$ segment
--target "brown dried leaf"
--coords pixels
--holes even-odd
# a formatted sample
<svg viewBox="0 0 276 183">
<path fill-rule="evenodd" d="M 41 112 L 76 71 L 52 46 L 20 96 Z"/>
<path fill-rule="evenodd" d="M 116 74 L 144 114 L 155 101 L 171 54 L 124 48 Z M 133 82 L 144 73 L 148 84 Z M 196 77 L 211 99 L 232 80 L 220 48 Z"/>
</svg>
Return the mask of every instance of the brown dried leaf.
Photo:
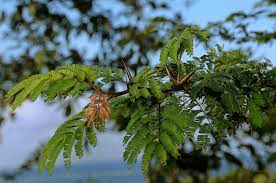
<svg viewBox="0 0 276 183">
<path fill-rule="evenodd" d="M 85 111 L 85 119 L 87 119 L 87 125 L 90 129 L 93 125 L 94 122 L 96 129 L 98 126 L 99 120 L 102 124 L 103 127 L 105 125 L 105 121 L 108 121 L 110 118 L 110 109 L 108 104 L 108 100 L 107 96 L 102 93 L 98 92 L 94 94 L 93 94 L 89 97 L 91 100 L 88 107 Z"/>
</svg>

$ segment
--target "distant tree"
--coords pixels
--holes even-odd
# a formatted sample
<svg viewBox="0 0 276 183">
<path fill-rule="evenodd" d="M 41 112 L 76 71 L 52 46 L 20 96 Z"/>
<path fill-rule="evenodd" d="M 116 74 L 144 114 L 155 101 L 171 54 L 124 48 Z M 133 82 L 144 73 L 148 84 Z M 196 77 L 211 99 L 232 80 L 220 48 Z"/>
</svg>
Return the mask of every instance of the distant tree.
<svg viewBox="0 0 276 183">
<path fill-rule="evenodd" d="M 129 163 L 136 163 L 138 155 L 143 152 L 141 169 L 145 172 L 150 173 L 150 163 L 158 163 L 161 167 L 169 164 L 171 158 L 176 159 L 181 164 L 188 160 L 181 149 L 188 139 L 195 141 L 195 155 L 210 147 L 212 143 L 210 139 L 211 134 L 215 141 L 220 141 L 226 136 L 235 134 L 239 126 L 247 123 L 252 131 L 266 130 L 267 133 L 272 135 L 274 129 L 275 103 L 275 79 L 276 69 L 268 60 L 262 61 L 250 60 L 246 54 L 239 50 L 223 51 L 221 47 L 213 48 L 207 53 L 201 57 L 183 61 L 183 54 L 192 55 L 194 36 L 206 39 L 206 32 L 202 32 L 198 27 L 194 26 L 185 29 L 179 34 L 172 34 L 170 40 L 162 47 L 159 64 L 154 68 L 146 66 L 141 68 L 134 77 L 125 63 L 125 70 L 105 67 L 77 65 L 63 66 L 57 70 L 31 76 L 13 87 L 6 95 L 6 100 L 10 101 L 12 109 L 16 109 L 27 99 L 34 101 L 41 93 L 45 95 L 45 101 L 52 101 L 56 96 L 67 97 L 74 97 L 85 91 L 92 92 L 91 101 L 81 112 L 71 117 L 58 128 L 45 147 L 40 158 L 39 171 L 42 172 L 45 166 L 48 173 L 52 174 L 55 162 L 62 150 L 66 168 L 71 166 L 70 160 L 73 146 L 75 146 L 75 153 L 80 159 L 83 155 L 83 140 L 87 139 L 92 146 L 97 146 L 97 133 L 104 131 L 105 122 L 111 119 L 120 124 L 123 120 L 126 125 L 125 129 L 127 133 L 123 140 L 126 145 L 123 159 Z M 234 162 L 239 163 L 232 154 L 224 154 Z M 117 86 L 125 87 L 123 91 L 114 90 Z M 199 130 L 198 137 L 194 136 L 197 130 Z M 125 73 L 127 80 L 123 79 Z"/>
<path fill-rule="evenodd" d="M 276 16 L 275 5 L 276 7 L 276 0 L 261 0 L 248 12 L 243 11 L 233 12 L 224 19 L 226 20 L 215 22 L 210 22 L 207 27 L 210 31 L 209 37 L 210 41 L 214 38 L 221 38 L 225 41 L 237 43 L 240 47 L 244 49 L 250 47 L 250 45 L 245 46 L 246 43 L 252 43 L 260 45 L 264 44 L 268 44 L 272 45 L 275 41 L 276 37 L 276 30 L 274 24 Z M 266 25 L 264 26 L 259 26 L 259 24 Z"/>
</svg>

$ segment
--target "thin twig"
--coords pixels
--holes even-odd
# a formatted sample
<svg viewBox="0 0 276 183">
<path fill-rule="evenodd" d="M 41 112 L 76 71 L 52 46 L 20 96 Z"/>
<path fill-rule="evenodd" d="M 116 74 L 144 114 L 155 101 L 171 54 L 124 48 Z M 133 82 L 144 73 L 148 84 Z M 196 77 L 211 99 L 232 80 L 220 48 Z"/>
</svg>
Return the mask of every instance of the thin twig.
<svg viewBox="0 0 276 183">
<path fill-rule="evenodd" d="M 110 96 L 108 98 L 107 100 L 109 100 L 115 97 L 117 97 L 128 93 L 129 91 L 130 90 L 125 90 L 120 92 L 114 93 L 105 93 Z"/>
<path fill-rule="evenodd" d="M 97 94 L 102 93 L 106 95 L 108 95 L 108 99 L 106 100 L 109 100 L 115 97 L 117 97 L 128 93 L 129 91 L 129 89 L 119 92 L 114 93 L 110 92 L 106 92 L 101 89 L 100 89 L 94 84 L 90 84 L 90 87 L 95 89 Z"/>
<path fill-rule="evenodd" d="M 161 107 L 159 102 L 158 105 L 158 120 L 157 125 L 160 126 L 161 122 Z"/>
</svg>

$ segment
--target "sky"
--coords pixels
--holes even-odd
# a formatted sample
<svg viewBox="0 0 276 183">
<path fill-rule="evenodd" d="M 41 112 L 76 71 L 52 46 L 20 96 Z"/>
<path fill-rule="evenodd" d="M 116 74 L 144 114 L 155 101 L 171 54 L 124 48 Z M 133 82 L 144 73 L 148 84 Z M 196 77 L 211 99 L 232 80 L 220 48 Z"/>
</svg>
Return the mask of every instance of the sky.
<svg viewBox="0 0 276 183">
<path fill-rule="evenodd" d="M 44 105 L 42 99 L 39 99 L 34 102 L 26 102 L 16 110 L 16 119 L 13 121 L 8 120 L 1 129 L 2 133 L 2 144 L 0 144 L 0 170 L 15 168 L 19 167 L 31 154 L 41 142 L 45 142 L 52 136 L 56 129 L 65 119 L 64 115 L 58 105 Z M 230 12 L 241 10 L 249 11 L 256 1 L 252 0 L 235 1 L 231 0 L 200 0 L 188 9 L 179 10 L 185 15 L 187 22 L 195 23 L 204 26 L 209 21 L 223 20 Z M 74 157 L 73 164 L 96 162 L 113 162 L 122 161 L 123 147 L 122 138 L 125 133 L 118 133 L 108 130 L 104 133 L 98 135 L 99 142 L 96 148 L 93 148 L 91 155 L 80 160 Z M 273 61 L 274 65 L 276 65 L 276 53 L 272 50 L 276 50 L 276 44 L 272 45 L 260 46 L 257 51 L 257 56 L 264 56 Z M 89 101 L 85 98 L 80 100 L 76 112 L 77 112 Z M 227 44 L 226 43 L 225 48 L 235 48 L 235 45 Z M 3 51 L 3 46 L 0 39 L 0 55 Z M 182 7 L 176 5 L 180 1 L 175 1 L 176 7 Z M 201 52 L 204 48 L 200 48 Z M 58 163 L 62 163 L 61 159 Z M 223 42 L 219 43 L 224 45 Z"/>
<path fill-rule="evenodd" d="M 59 105 L 47 105 L 43 104 L 43 99 L 39 98 L 36 102 L 25 102 L 21 107 L 16 110 L 16 119 L 12 121 L 7 121 L 4 125 L 2 129 L 3 142 L 0 146 L 0 171 L 7 168 L 9 169 L 16 168 L 26 160 L 42 142 L 46 142 L 54 133 L 57 127 L 67 119 L 63 116 L 63 112 Z M 107 124 L 107 130 L 103 133 L 97 133 L 98 143 L 96 148 L 91 150 L 91 154 L 87 157 L 80 160 L 77 157 L 73 158 L 73 163 L 87 163 L 87 158 L 93 161 L 94 163 L 99 162 L 117 162 L 122 160 L 121 156 L 123 152 L 123 145 L 122 140 L 124 133 L 120 133 L 111 131 L 112 124 Z M 81 99 L 75 109 L 76 112 L 80 111 L 81 109 L 88 101 L 87 99 Z M 59 163 L 63 163 L 61 157 Z"/>
</svg>

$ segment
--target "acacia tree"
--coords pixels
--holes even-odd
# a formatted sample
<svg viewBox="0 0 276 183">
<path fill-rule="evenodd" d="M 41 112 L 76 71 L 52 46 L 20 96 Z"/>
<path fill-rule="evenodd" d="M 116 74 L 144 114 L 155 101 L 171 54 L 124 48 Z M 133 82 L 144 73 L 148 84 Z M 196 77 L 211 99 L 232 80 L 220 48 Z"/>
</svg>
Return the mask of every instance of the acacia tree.
<svg viewBox="0 0 276 183">
<path fill-rule="evenodd" d="M 10 86 L 31 75 L 39 73 L 48 69 L 52 70 L 57 68 L 64 64 L 85 64 L 89 66 L 96 64 L 102 65 L 109 64 L 121 68 L 125 67 L 122 61 L 128 62 L 128 68 L 134 70 L 141 65 L 148 64 L 151 60 L 148 53 L 157 51 L 169 39 L 169 35 L 176 36 L 187 26 L 181 18 L 181 15 L 174 11 L 170 3 L 150 0 L 141 5 L 138 1 L 128 0 L 124 0 L 120 1 L 126 9 L 117 16 L 110 11 L 105 11 L 104 7 L 98 5 L 96 0 L 80 2 L 73 0 L 67 2 L 56 0 L 31 1 L 22 0 L 15 2 L 15 11 L 10 14 L 5 12 L 1 12 L 0 19 L 4 25 L 8 27 L 5 37 L 18 40 L 18 47 L 20 48 L 25 45 L 24 50 L 19 57 L 8 60 L 1 58 L 0 63 L 0 107 L 5 109 L 6 105 L 3 98 Z M 256 21 L 254 20 L 275 19 L 275 13 L 271 7 L 276 3 L 272 0 L 263 0 L 257 5 L 260 6 L 248 13 L 242 12 L 236 12 L 228 16 L 225 21 L 212 23 L 207 28 L 209 32 L 207 45 L 213 37 L 219 37 L 229 41 L 238 43 L 243 48 L 245 42 L 272 43 L 275 37 L 275 30 L 269 31 L 260 29 L 256 30 L 249 29 Z M 210 167 L 209 162 L 213 163 L 213 157 L 222 145 L 227 145 L 227 140 L 219 140 L 216 138 L 217 141 L 209 147 L 215 150 L 210 153 L 202 154 L 206 151 L 199 151 L 195 150 L 189 153 L 182 149 L 179 151 L 179 155 L 175 158 L 168 156 L 169 161 L 168 166 L 154 166 L 152 177 L 156 174 L 173 175 L 176 168 L 172 166 L 175 161 L 180 165 L 189 160 L 191 156 L 196 160 L 207 157 L 210 158 L 206 161 L 206 167 Z M 70 43 L 74 37 L 79 35 L 87 35 L 93 43 L 97 37 L 99 39 L 100 51 L 92 58 L 88 58 L 77 49 L 70 46 Z M 256 139 L 269 147 L 275 142 L 271 135 L 268 141 L 263 140 L 267 135 L 273 133 L 273 118 L 271 117 L 265 121 L 271 125 L 265 125 L 262 129 L 258 128 L 246 131 L 248 136 L 257 135 Z M 168 17 L 164 15 L 161 17 L 153 18 L 150 24 L 147 24 L 148 18 L 142 11 L 150 6 L 151 12 L 163 10 L 175 13 L 175 16 Z M 131 117 L 123 114 L 122 111 L 115 113 L 114 109 L 111 114 L 115 118 L 120 130 L 125 130 Z M 55 11 L 53 6 L 57 6 L 80 15 L 78 21 L 74 21 L 63 11 Z M 127 23 L 121 24 L 113 23 L 119 17 L 133 17 Z M 230 161 L 240 165 L 242 164 L 231 156 L 231 154 L 226 154 L 225 158 L 230 157 Z M 21 167 L 23 170 L 38 159 L 28 161 Z M 62 105 L 66 107 L 66 113 L 68 116 L 71 112 L 71 105 Z M 268 87 L 273 88 L 273 80 L 269 79 L 270 83 L 266 83 Z M 255 156 L 254 148 L 247 146 L 249 151 Z M 268 75 L 271 79 L 275 76 L 271 70 Z M 266 115 L 273 116 L 273 108 Z M 275 154 L 272 154 L 269 163 L 275 158 Z M 60 40 L 66 41 L 66 46 L 62 45 Z M 210 132 L 215 137 L 217 133 L 214 130 Z M 181 173 L 185 168 L 178 166 Z M 0 115 L 0 127 L 3 119 Z M 265 167 L 257 160 L 261 168 Z M 144 30 L 140 25 L 147 25 Z M 168 29 L 171 34 L 164 34 Z M 191 79 L 198 74 L 194 72 Z M 266 113 L 266 109 L 262 108 L 262 112 Z M 193 144 L 198 147 L 199 142 Z M 205 56 L 196 59 L 202 60 Z M 74 99 L 81 95 L 75 95 Z M 17 48 L 13 48 L 10 50 L 16 50 Z M 193 165 L 191 170 L 195 170 Z M 207 86 L 203 87 L 209 90 Z M 214 163 L 214 167 L 218 166 Z M 172 167 L 171 170 L 167 167 Z M 228 29 L 232 27 L 235 29 Z"/>
<path fill-rule="evenodd" d="M 67 97 L 74 97 L 85 91 L 92 92 L 90 97 L 91 101 L 81 112 L 71 117 L 59 127 L 47 144 L 41 156 L 38 169 L 41 173 L 46 165 L 47 173 L 52 174 L 55 162 L 59 154 L 63 151 L 63 156 L 65 160 L 65 167 L 70 167 L 70 159 L 73 146 L 76 154 L 80 159 L 83 155 L 83 141 L 86 137 L 92 146 L 96 146 L 97 141 L 96 134 L 104 131 L 105 123 L 111 119 L 119 123 L 123 122 L 127 125 L 125 129 L 127 133 L 123 140 L 126 146 L 123 156 L 128 163 L 136 163 L 138 155 L 143 152 L 141 169 L 145 172 L 149 172 L 149 164 L 156 162 L 161 166 L 165 166 L 170 157 L 179 159 L 182 146 L 186 143 L 188 139 L 195 139 L 195 143 L 198 150 L 204 150 L 211 144 L 209 136 L 212 133 L 215 140 L 219 140 L 228 135 L 233 135 L 239 126 L 246 123 L 254 130 L 262 129 L 267 126 L 273 126 L 275 111 L 275 78 L 276 70 L 269 61 L 262 61 L 250 60 L 246 54 L 239 50 L 223 51 L 220 46 L 210 49 L 204 56 L 197 58 L 191 58 L 193 51 L 194 36 L 206 38 L 206 34 L 197 27 L 193 26 L 184 29 L 180 34 L 174 33 L 162 49 L 159 64 L 153 68 L 146 66 L 141 68 L 139 72 L 134 76 L 130 73 L 126 64 L 124 70 L 115 68 L 79 65 L 63 66 L 57 70 L 42 74 L 33 75 L 15 86 L 7 93 L 6 100 L 10 102 L 13 110 L 28 99 L 34 101 L 42 93 L 45 97 L 45 102 L 53 100 L 56 96 Z M 120 91 L 113 89 L 119 86 L 125 89 Z M 199 129 L 200 134 L 195 138 L 194 133 Z M 186 55 L 183 61 L 183 54 Z"/>
<path fill-rule="evenodd" d="M 109 66 L 123 68 L 122 59 L 128 62 L 128 67 L 135 72 L 138 67 L 142 65 L 149 65 L 152 60 L 149 55 L 159 50 L 169 37 L 165 34 L 167 30 L 173 28 L 177 25 L 182 23 L 182 15 L 173 8 L 169 2 L 152 0 L 141 1 L 131 0 L 113 0 L 113 6 L 108 8 L 104 1 L 90 0 L 78 1 L 80 0 L 70 0 L 65 2 L 64 0 L 19 0 L 9 1 L 1 0 L 0 19 L 1 38 L 2 42 L 9 43 L 4 46 L 9 51 L 4 51 L 0 57 L 0 128 L 4 123 L 4 111 L 7 105 L 4 101 L 4 97 L 10 87 L 31 75 L 42 73 L 48 70 L 53 70 L 63 65 L 77 64 Z M 61 106 L 65 109 L 65 115 L 69 116 L 75 107 L 68 102 L 64 102 Z M 76 39 L 85 37 L 86 42 L 81 45 L 73 43 Z M 184 8 L 186 4 L 191 4 L 192 0 L 183 0 L 178 2 Z M 91 45 L 93 45 L 93 50 L 97 47 L 98 51 L 91 55 Z M 13 8 L 5 8 L 6 3 L 11 3 Z M 151 13 L 150 17 L 146 12 L 148 9 Z M 149 26 L 151 19 L 153 23 Z M 14 117 L 14 113 L 12 113 L 11 117 Z"/>
</svg>

